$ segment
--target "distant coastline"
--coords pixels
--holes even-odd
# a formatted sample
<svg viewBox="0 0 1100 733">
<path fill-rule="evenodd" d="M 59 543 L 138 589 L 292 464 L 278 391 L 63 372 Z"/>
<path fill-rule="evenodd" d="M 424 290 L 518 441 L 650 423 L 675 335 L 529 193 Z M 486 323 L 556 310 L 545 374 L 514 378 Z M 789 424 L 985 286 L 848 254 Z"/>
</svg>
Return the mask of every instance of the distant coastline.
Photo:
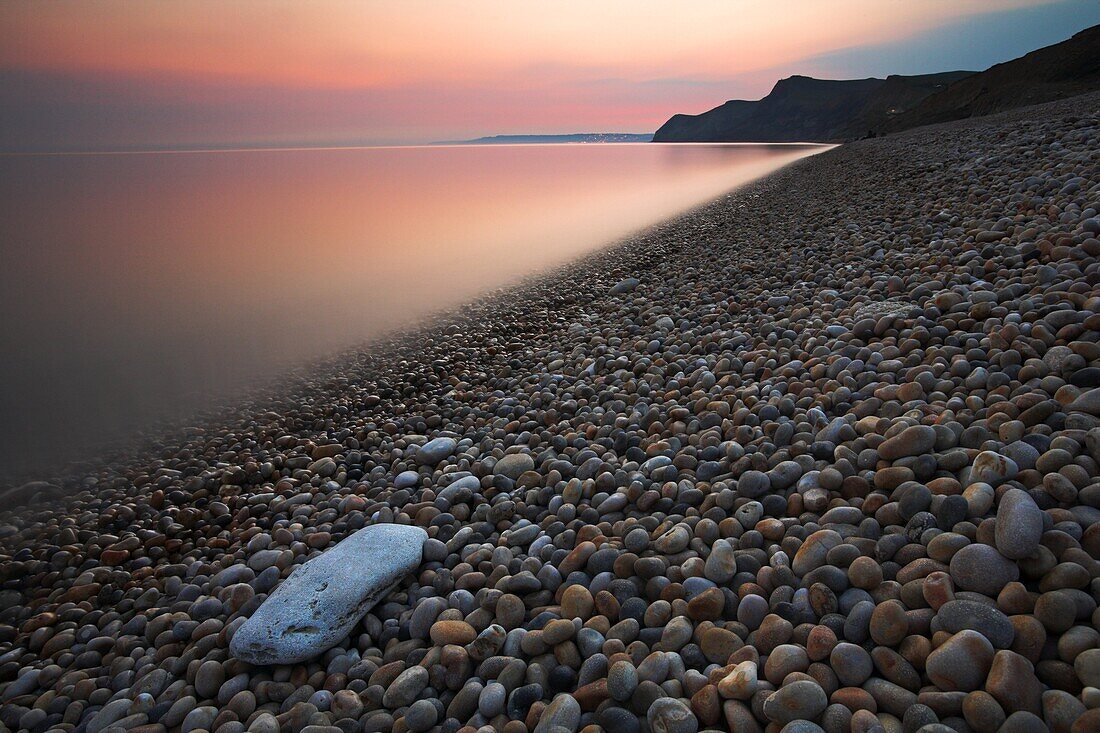
<svg viewBox="0 0 1100 733">
<path fill-rule="evenodd" d="M 534 134 L 505 134 L 489 136 L 465 140 L 441 141 L 430 143 L 434 145 L 488 145 L 511 144 L 573 144 L 596 143 L 647 143 L 653 141 L 653 133 L 574 133 L 572 134 L 542 135 Z"/>
</svg>

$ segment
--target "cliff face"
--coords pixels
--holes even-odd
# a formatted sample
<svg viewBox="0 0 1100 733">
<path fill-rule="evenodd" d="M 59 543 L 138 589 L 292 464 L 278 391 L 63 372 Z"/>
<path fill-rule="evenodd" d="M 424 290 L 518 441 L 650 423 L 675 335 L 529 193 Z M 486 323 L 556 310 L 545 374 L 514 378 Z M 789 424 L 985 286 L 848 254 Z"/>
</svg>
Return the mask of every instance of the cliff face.
<svg viewBox="0 0 1100 733">
<path fill-rule="evenodd" d="M 996 65 L 985 71 L 955 82 L 943 90 L 927 97 L 904 113 L 888 121 L 882 128 L 886 131 L 894 131 L 922 125 L 994 113 L 1017 107 L 1052 101 L 1100 89 L 1100 26 L 1093 26 L 1060 43 L 1040 49 L 1014 60 Z"/>
<path fill-rule="evenodd" d="M 756 102 L 737 100 L 731 100 L 716 108 L 698 115 L 676 114 L 654 133 L 653 142 L 700 142 L 725 140 L 726 131 L 736 129 L 747 120 Z"/>
<path fill-rule="evenodd" d="M 784 142 L 807 141 L 835 142 L 862 136 L 882 125 L 884 121 L 973 72 L 949 72 L 944 74 L 849 80 L 823 80 L 802 76 L 795 76 L 779 81 L 768 95 L 759 101 L 733 100 L 700 115 L 675 115 L 654 134 L 655 142 Z"/>
<path fill-rule="evenodd" d="M 837 142 L 906 129 L 922 125 L 994 113 L 1008 109 L 1060 99 L 1100 89 L 1100 26 L 1091 27 L 1066 40 L 981 72 L 958 71 L 927 75 L 835 81 L 796 76 L 779 81 L 768 95 L 759 101 L 731 101 L 700 115 L 674 115 L 654 134 L 654 142 L 789 142 L 798 141 Z"/>
<path fill-rule="evenodd" d="M 910 76 L 889 76 L 882 85 L 871 94 L 858 114 L 845 126 L 837 130 L 839 139 L 852 139 L 880 133 L 888 123 L 921 103 L 929 97 L 941 92 L 957 82 L 972 76 L 975 72 L 965 71 L 955 71 L 937 74 Z"/>
</svg>

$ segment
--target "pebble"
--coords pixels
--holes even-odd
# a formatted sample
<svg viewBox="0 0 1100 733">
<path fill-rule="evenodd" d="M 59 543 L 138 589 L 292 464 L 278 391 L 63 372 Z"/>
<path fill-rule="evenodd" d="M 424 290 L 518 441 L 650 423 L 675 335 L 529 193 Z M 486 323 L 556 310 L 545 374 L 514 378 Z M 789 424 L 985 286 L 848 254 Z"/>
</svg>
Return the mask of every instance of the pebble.
<svg viewBox="0 0 1100 733">
<path fill-rule="evenodd" d="M 381 702 L 388 708 L 398 708 L 411 704 L 429 684 L 428 670 L 420 666 L 412 666 L 397 675 L 387 688 Z"/>
<path fill-rule="evenodd" d="M 437 709 L 431 700 L 419 700 L 411 705 L 406 711 L 404 717 L 405 724 L 409 730 L 415 733 L 419 733 L 430 730 L 437 722 L 439 714 Z"/>
<path fill-rule="evenodd" d="M 502 457 L 496 464 L 494 468 L 494 473 L 511 479 L 515 481 L 525 472 L 534 470 L 535 466 L 534 460 L 529 454 L 523 453 L 514 453 Z"/>
<path fill-rule="evenodd" d="M 795 720 L 814 720 L 824 711 L 828 704 L 828 700 L 824 691 L 815 681 L 803 679 L 784 685 L 768 696 L 763 705 L 764 715 L 773 722 L 783 725 Z"/>
<path fill-rule="evenodd" d="M 225 671 L 221 664 L 214 660 L 208 660 L 200 665 L 195 678 L 195 691 L 204 698 L 211 698 L 215 697 L 225 680 Z"/>
<path fill-rule="evenodd" d="M 858 687 L 871 676 L 873 669 L 873 662 L 869 653 L 861 646 L 847 642 L 839 642 L 830 653 L 829 661 L 832 668 L 837 677 L 842 684 L 849 687 Z"/>
<path fill-rule="evenodd" d="M 997 511 L 995 537 L 997 551 L 1006 558 L 1020 560 L 1032 555 L 1039 546 L 1043 530 L 1043 514 L 1029 494 L 1021 489 L 1010 489 L 1002 495 Z"/>
<path fill-rule="evenodd" d="M 993 451 L 983 451 L 975 457 L 969 479 L 973 482 L 986 483 L 996 488 L 1005 482 L 1014 478 L 1019 470 L 1014 461 Z"/>
<path fill-rule="evenodd" d="M 1100 708 L 1093 707 L 1084 713 L 1074 721 L 1071 727 L 1071 733 L 1087 733 L 1100 729 Z"/>
<path fill-rule="evenodd" d="M 713 545 L 704 565 L 704 574 L 707 579 L 719 584 L 728 583 L 733 577 L 737 569 L 735 551 L 731 544 L 724 540 L 717 540 Z"/>
<path fill-rule="evenodd" d="M 1076 697 L 1063 690 L 1046 690 L 1042 695 L 1042 718 L 1049 730 L 1061 733 L 1069 733 L 1075 721 L 1085 714 L 1087 709 L 1084 703 Z"/>
<path fill-rule="evenodd" d="M 967 692 L 980 689 L 984 684 L 994 657 L 994 648 L 988 639 L 980 633 L 969 629 L 965 629 L 954 634 L 929 654 L 925 662 L 925 668 L 929 678 L 939 689 L 947 691 L 957 690 Z"/>
<path fill-rule="evenodd" d="M 1007 716 L 997 701 L 985 691 L 977 690 L 966 695 L 962 702 L 962 713 L 967 724 L 979 733 L 995 732 L 1003 725 Z"/>
<path fill-rule="evenodd" d="M 952 580 L 961 589 L 980 593 L 993 598 L 1009 583 L 1018 580 L 1020 573 L 1018 565 L 1002 555 L 993 546 L 974 542 L 958 550 L 951 559 L 949 569 Z"/>
<path fill-rule="evenodd" d="M 1087 413 L 1094 416 L 1100 416 L 1100 388 L 1095 388 L 1086 391 L 1074 399 L 1070 404 L 1066 406 L 1067 411 L 1073 412 L 1077 411 Z"/>
<path fill-rule="evenodd" d="M 998 730 L 1007 733 L 1044 733 L 1049 730 L 1041 717 L 1026 711 L 1019 711 L 1012 714 L 1008 717 Z"/>
<path fill-rule="evenodd" d="M 450 644 L 464 646 L 474 641 L 477 636 L 476 630 L 466 622 L 457 620 L 443 620 L 433 623 L 429 633 L 431 639 L 435 644 L 441 646 Z"/>
<path fill-rule="evenodd" d="M 10 490 L 0 525 L 0 724 L 4 729 L 253 732 L 629 733 L 734 730 L 777 733 L 1100 730 L 1100 640 L 1095 589 L 1100 541 L 1100 298 L 1095 294 L 1100 252 L 1099 95 L 842 146 L 800 162 L 679 219 L 380 344 L 292 374 L 287 386 L 111 458 Z M 256 631 L 281 608 L 289 624 Z M 394 536 L 350 550 L 376 531 Z"/>
<path fill-rule="evenodd" d="M 1096 648 L 1092 648 L 1079 653 L 1074 660 L 1074 670 L 1076 675 L 1082 684 L 1088 687 L 1096 688 L 1100 688 L 1100 649 Z"/>
<path fill-rule="evenodd" d="M 616 283 L 610 290 L 610 295 L 617 295 L 631 292 L 640 285 L 640 280 L 638 278 L 628 277 Z"/>
<path fill-rule="evenodd" d="M 984 687 L 1000 704 L 1003 709 L 1010 715 L 1015 712 L 1022 711 L 1037 715 L 1041 714 L 1041 702 L 1042 684 L 1035 675 L 1033 665 L 1024 657 L 1012 651 L 1001 649 L 995 655 Z"/>
<path fill-rule="evenodd" d="M 842 542 L 842 538 L 836 531 L 824 529 L 811 534 L 801 546 L 791 562 L 791 567 L 797 575 L 802 576 L 825 564 L 828 552 L 834 548 Z"/>
<path fill-rule="evenodd" d="M 580 706 L 571 695 L 563 693 L 557 695 L 544 710 L 533 733 L 549 733 L 558 728 L 570 731 L 576 731 L 580 722 L 581 714 Z"/>
<path fill-rule="evenodd" d="M 688 705 L 678 699 L 670 697 L 663 697 L 654 701 L 649 707 L 647 713 L 647 719 L 650 730 L 656 733 L 696 733 L 699 729 L 698 721 Z"/>
<path fill-rule="evenodd" d="M 871 615 L 869 627 L 870 636 L 875 643 L 884 646 L 894 646 L 903 640 L 908 634 L 908 620 L 905 607 L 899 601 L 889 600 L 877 605 Z"/>
<path fill-rule="evenodd" d="M 810 663 L 806 651 L 800 646 L 793 644 L 781 644 L 773 649 L 768 655 L 764 670 L 766 679 L 773 684 L 778 685 L 790 674 L 794 672 L 805 672 Z"/>
<path fill-rule="evenodd" d="M 937 437 L 935 430 L 929 425 L 916 425 L 904 429 L 896 435 L 883 441 L 878 448 L 879 457 L 887 461 L 895 461 L 904 457 L 921 455 L 929 452 L 934 448 Z"/>
<path fill-rule="evenodd" d="M 638 685 L 638 677 L 637 670 L 631 662 L 626 660 L 618 660 L 611 665 L 607 674 L 607 689 L 611 698 L 624 703 L 630 699 Z"/>
<path fill-rule="evenodd" d="M 848 567 L 847 573 L 849 581 L 853 587 L 870 591 L 878 588 L 883 580 L 883 572 L 881 567 L 873 558 L 861 556 L 854 559 Z"/>
<path fill-rule="evenodd" d="M 438 437 L 427 442 L 418 449 L 416 453 L 416 460 L 418 464 L 426 466 L 432 466 L 436 465 L 453 453 L 456 449 L 458 444 L 454 438 L 446 437 Z"/>
<path fill-rule="evenodd" d="M 757 661 L 747 660 L 738 664 L 725 676 L 718 682 L 717 689 L 723 699 L 749 700 L 758 690 L 759 678 Z"/>
<path fill-rule="evenodd" d="M 943 604 L 936 613 L 935 622 L 946 631 L 953 634 L 966 630 L 976 631 L 983 636 L 996 648 L 1008 648 L 1015 638 L 1015 630 L 1011 621 L 1007 616 L 992 605 L 979 601 L 964 599 L 956 599 Z"/>
<path fill-rule="evenodd" d="M 582 585 L 573 585 L 566 589 L 561 602 L 563 619 L 579 618 L 586 621 L 591 615 L 594 609 L 594 599 L 589 589 Z"/>
</svg>

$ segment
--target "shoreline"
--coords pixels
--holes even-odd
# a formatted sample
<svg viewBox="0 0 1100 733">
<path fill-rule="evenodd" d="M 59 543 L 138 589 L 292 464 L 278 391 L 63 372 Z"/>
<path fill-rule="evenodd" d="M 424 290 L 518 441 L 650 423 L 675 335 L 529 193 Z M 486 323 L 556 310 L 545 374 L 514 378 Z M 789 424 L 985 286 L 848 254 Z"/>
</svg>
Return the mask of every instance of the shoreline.
<svg viewBox="0 0 1100 733">
<path fill-rule="evenodd" d="M 804 159 L 642 232 L 382 341 L 320 360 L 194 429 L 181 429 L 61 484 L 35 503 L 0 513 L 0 724 L 138 728 L 149 731 L 415 731 L 539 733 L 578 731 L 697 733 L 701 729 L 842 733 L 852 727 L 940 731 L 987 719 L 1085 732 L 1100 718 L 1100 613 L 1094 593 L 1100 570 L 1100 197 L 1100 92 L 1067 100 L 850 143 Z M 252 666 L 229 653 L 233 635 L 282 578 L 366 525 L 415 524 L 428 532 L 421 563 L 332 650 L 292 667 Z"/>
<path fill-rule="evenodd" d="M 409 358 L 416 353 L 416 344 L 436 330 L 465 324 L 462 311 L 474 310 L 488 318 L 497 309 L 507 310 L 512 303 L 533 297 L 541 290 L 560 286 L 572 289 L 582 286 L 588 272 L 597 276 L 607 265 L 601 256 L 616 250 L 627 250 L 654 239 L 657 231 L 668 232 L 704 210 L 759 183 L 772 175 L 799 163 L 799 159 L 746 184 L 740 184 L 656 224 L 641 227 L 604 245 L 558 265 L 531 273 L 510 284 L 488 290 L 470 301 L 430 313 L 413 325 L 394 328 L 378 336 L 315 358 L 243 388 L 236 399 L 203 399 L 207 406 L 184 418 L 159 420 L 129 435 L 109 440 L 94 456 L 64 461 L 62 470 L 54 474 L 31 470 L 5 475 L 0 468 L 0 503 L 26 484 L 47 484 L 60 488 L 61 482 L 71 487 L 82 475 L 96 473 L 112 466 L 130 465 L 154 459 L 158 446 L 169 446 L 195 432 L 224 432 L 253 414 L 267 411 L 265 405 L 293 396 L 321 372 L 330 378 L 339 376 L 346 365 L 374 356 L 372 363 Z M 731 146 L 775 145 L 781 147 L 813 146 L 827 149 L 810 157 L 823 154 L 841 144 L 792 142 L 788 143 L 666 143 L 678 147 L 718 145 Z M 235 152 L 198 150 L 177 152 Z M 575 277 L 568 276 L 574 270 L 579 271 Z M 0 522 L 5 512 L 0 508 Z"/>
</svg>

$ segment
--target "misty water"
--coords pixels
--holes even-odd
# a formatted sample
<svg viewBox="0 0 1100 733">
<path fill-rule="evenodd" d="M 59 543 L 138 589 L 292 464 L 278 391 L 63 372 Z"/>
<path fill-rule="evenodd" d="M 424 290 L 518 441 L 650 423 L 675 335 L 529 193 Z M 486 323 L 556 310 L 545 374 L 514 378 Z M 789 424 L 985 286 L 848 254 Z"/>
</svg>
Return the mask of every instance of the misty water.
<svg viewBox="0 0 1100 733">
<path fill-rule="evenodd" d="M 81 459 L 161 420 L 179 420 L 215 403 L 232 403 L 251 384 L 416 322 L 423 317 L 576 257 L 821 149 L 817 146 L 608 144 L 604 145 L 529 145 L 195 152 L 0 157 L 0 475 L 54 474 L 68 460 Z"/>
</svg>

